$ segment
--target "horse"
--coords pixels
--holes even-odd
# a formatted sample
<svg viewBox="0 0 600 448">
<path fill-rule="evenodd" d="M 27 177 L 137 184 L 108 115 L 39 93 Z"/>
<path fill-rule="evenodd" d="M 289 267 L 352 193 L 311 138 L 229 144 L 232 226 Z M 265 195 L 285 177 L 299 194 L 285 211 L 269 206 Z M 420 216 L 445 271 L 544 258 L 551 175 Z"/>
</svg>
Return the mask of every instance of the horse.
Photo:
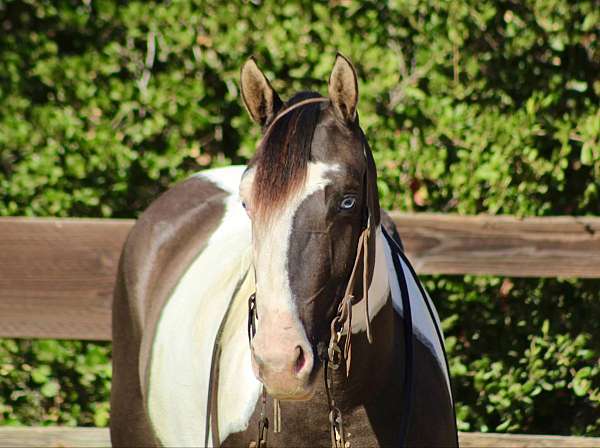
<svg viewBox="0 0 600 448">
<path fill-rule="evenodd" d="M 222 447 L 309 446 L 458 446 L 457 430 L 448 368 L 438 314 L 403 251 L 396 227 L 379 205 L 375 161 L 358 119 L 358 78 L 351 61 L 338 53 L 329 79 L 327 98 L 313 92 L 300 92 L 284 103 L 252 57 L 240 71 L 241 96 L 252 120 L 262 128 L 262 139 L 250 164 L 202 171 L 164 192 L 140 217 L 129 234 L 120 257 L 113 307 L 113 374 L 110 427 L 112 446 L 218 446 Z"/>
</svg>

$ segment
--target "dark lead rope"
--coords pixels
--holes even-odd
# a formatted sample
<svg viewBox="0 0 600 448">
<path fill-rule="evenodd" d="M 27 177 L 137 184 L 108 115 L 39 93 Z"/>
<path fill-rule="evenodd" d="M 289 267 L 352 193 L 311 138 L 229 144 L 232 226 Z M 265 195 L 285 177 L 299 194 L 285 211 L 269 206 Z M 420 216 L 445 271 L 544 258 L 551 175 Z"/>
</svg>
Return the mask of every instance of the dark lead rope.
<svg viewBox="0 0 600 448">
<path fill-rule="evenodd" d="M 440 346 L 441 346 L 444 357 L 445 366 L 451 389 L 452 387 L 452 380 L 450 374 L 448 360 L 443 338 L 441 332 L 425 291 L 420 281 L 419 281 L 416 273 L 410 262 L 396 241 L 391 238 L 383 226 L 381 226 L 383 233 L 389 244 L 393 254 L 400 256 L 409 269 L 413 277 L 418 280 L 415 281 L 425 304 L 432 322 L 435 329 Z M 451 390 L 449 391 L 454 421 L 453 419 L 454 430 L 456 441 L 456 446 L 459 446 L 457 429 L 456 426 L 456 414 L 453 394 Z M 395 270 L 398 276 L 397 258 L 396 255 L 393 258 Z M 403 281 L 406 281 L 402 267 L 399 268 L 402 274 Z M 406 282 L 404 285 L 407 288 Z"/>
<path fill-rule="evenodd" d="M 410 416 L 412 408 L 413 393 L 414 379 L 413 381 L 414 367 L 414 348 L 413 335 L 412 314 L 410 300 L 406 278 L 398 257 L 401 252 L 399 245 L 387 234 L 384 226 L 380 226 L 392 252 L 392 258 L 401 295 L 403 307 L 403 313 L 405 348 L 405 368 L 403 394 L 403 407 L 400 434 L 400 446 L 406 446 Z"/>
</svg>

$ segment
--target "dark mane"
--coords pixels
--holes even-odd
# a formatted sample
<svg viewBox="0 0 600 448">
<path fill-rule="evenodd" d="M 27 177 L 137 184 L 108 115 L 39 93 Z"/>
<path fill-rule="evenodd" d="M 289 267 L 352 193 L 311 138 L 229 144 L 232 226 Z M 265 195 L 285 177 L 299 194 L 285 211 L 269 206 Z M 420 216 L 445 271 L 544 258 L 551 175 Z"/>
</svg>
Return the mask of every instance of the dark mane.
<svg viewBox="0 0 600 448">
<path fill-rule="evenodd" d="M 307 172 L 307 165 L 311 158 L 311 146 L 314 132 L 320 116 L 321 103 L 305 104 L 285 113 L 286 109 L 301 101 L 311 98 L 321 98 L 319 94 L 312 92 L 301 92 L 292 97 L 282 108 L 283 114 L 276 117 L 265 133 L 257 152 L 251 163 L 256 168 L 252 190 L 252 202 L 253 214 L 257 217 L 266 217 L 274 210 L 283 204 L 288 197 L 299 190 L 304 184 Z"/>
</svg>

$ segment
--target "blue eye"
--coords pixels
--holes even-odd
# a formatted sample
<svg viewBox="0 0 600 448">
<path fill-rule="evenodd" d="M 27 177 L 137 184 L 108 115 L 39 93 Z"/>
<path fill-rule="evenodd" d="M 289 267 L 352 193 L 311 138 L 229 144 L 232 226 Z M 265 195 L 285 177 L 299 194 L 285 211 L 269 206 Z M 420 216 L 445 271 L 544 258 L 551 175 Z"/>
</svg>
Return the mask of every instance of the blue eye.
<svg viewBox="0 0 600 448">
<path fill-rule="evenodd" d="M 341 202 L 340 205 L 340 209 L 344 210 L 348 210 L 353 209 L 356 203 L 356 198 L 352 196 L 345 196 Z"/>
</svg>

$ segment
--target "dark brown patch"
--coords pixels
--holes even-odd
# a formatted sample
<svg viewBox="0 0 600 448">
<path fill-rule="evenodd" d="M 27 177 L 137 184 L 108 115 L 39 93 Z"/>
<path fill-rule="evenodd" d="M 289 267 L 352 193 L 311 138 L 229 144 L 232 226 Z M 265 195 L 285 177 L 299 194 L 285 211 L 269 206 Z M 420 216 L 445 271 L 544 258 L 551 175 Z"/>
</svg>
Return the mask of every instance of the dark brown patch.
<svg viewBox="0 0 600 448">
<path fill-rule="evenodd" d="M 314 134 L 311 160 L 342 166 L 341 171 L 329 173 L 330 183 L 325 188 L 314 193 L 302 201 L 294 215 L 292 231 L 287 257 L 287 268 L 293 297 L 309 340 L 315 346 L 327 336 L 329 325 L 344 294 L 357 253 L 358 240 L 370 214 L 372 229 L 378 228 L 380 219 L 375 166 L 364 136 L 357 123 L 348 124 L 337 119 L 330 105 L 326 110 L 321 112 L 319 124 Z M 353 293 L 358 300 L 363 296 L 363 259 L 359 263 Z M 372 278 L 375 262 L 375 242 L 373 233 L 368 255 L 368 281 Z M 356 206 L 353 210 L 340 211 L 339 204 L 347 194 L 356 198 Z"/>
<path fill-rule="evenodd" d="M 314 352 L 318 342 L 327 340 L 330 323 L 343 296 L 356 255 L 357 243 L 362 227 L 362 210 L 357 206 L 355 210 L 340 213 L 338 205 L 344 195 L 348 180 L 344 181 L 342 174 L 332 176 L 334 181 L 325 189 L 316 192 L 304 199 L 298 208 L 294 217 L 292 232 L 293 237 L 290 239 L 287 258 L 288 279 L 295 303 L 308 338 L 313 345 Z M 364 202 L 361 192 L 357 190 L 357 200 L 359 204 Z M 362 275 L 358 275 L 358 282 L 362 288 Z M 307 260 L 310 266 L 307 270 Z"/>
</svg>

